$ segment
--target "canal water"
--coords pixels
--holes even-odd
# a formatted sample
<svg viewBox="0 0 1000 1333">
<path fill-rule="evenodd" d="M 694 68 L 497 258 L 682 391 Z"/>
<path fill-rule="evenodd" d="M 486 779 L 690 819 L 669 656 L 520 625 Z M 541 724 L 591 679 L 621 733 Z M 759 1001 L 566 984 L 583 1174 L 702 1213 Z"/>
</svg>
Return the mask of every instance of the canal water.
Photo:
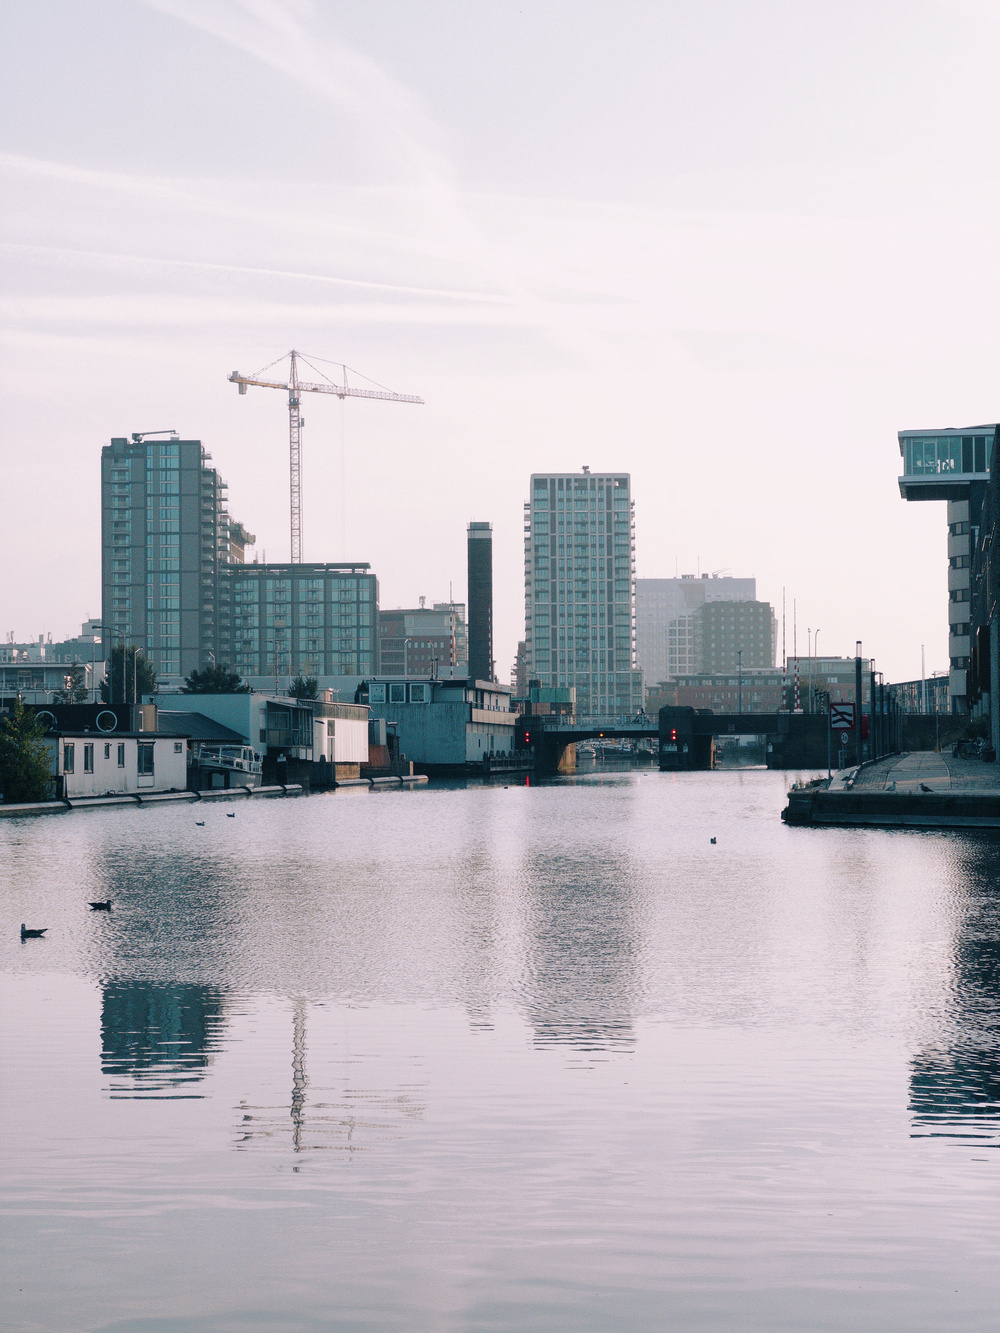
<svg viewBox="0 0 1000 1333">
<path fill-rule="evenodd" d="M 413 1330 L 424 1333 L 754 1330 L 994 1330 L 1000 1301 L 1000 842 L 984 835 L 788 829 L 778 819 L 789 775 L 758 771 L 674 775 L 641 770 L 594 773 L 538 785 L 439 785 L 412 792 L 347 791 L 298 800 L 96 811 L 0 823 L 0 1237 L 5 1329 L 73 1331 Z M 45 940 L 19 941 L 20 922 L 49 928 Z M 111 897 L 112 914 L 89 912 L 88 900 Z"/>
</svg>

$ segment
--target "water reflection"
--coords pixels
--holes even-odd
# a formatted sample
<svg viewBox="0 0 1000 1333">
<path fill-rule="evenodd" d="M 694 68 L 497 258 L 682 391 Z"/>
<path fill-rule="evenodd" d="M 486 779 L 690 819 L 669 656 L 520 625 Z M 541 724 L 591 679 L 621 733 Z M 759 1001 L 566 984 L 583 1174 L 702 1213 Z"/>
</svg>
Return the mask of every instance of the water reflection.
<svg viewBox="0 0 1000 1333">
<path fill-rule="evenodd" d="M 334 1150 L 348 1154 L 366 1150 L 380 1142 L 398 1137 L 402 1121 L 422 1119 L 425 1107 L 419 1094 L 422 1085 L 415 1083 L 384 1089 L 355 1086 L 367 1062 L 363 1057 L 341 1049 L 337 1034 L 324 1030 L 312 1059 L 317 1070 L 311 1075 L 308 1066 L 310 1058 L 309 1030 L 324 1017 L 342 1021 L 344 1013 L 335 1006 L 325 1011 L 322 1002 L 312 1007 L 301 997 L 292 1002 L 288 1036 L 291 1076 L 287 1102 L 280 1104 L 261 1104 L 242 1099 L 236 1109 L 238 1120 L 235 1144 L 236 1148 L 290 1146 L 294 1154 Z"/>
<path fill-rule="evenodd" d="M 590 856 L 562 857 L 537 856 L 532 863 L 527 927 L 529 964 L 524 991 L 524 1008 L 533 1029 L 535 1046 L 563 1045 L 590 1052 L 634 1049 L 633 1013 L 637 988 L 637 962 L 640 950 L 633 867 L 623 858 L 597 852 Z"/>
<path fill-rule="evenodd" d="M 108 1089 L 112 1097 L 198 1097 L 204 1094 L 190 1090 L 204 1076 L 224 1031 L 222 991 L 197 984 L 157 985 L 141 981 L 118 980 L 105 983 L 102 988 L 101 1036 L 102 1042 L 102 1072 L 113 1077 Z"/>
<path fill-rule="evenodd" d="M 914 1136 L 978 1141 L 979 1146 L 1000 1147 L 1000 906 L 996 893 L 997 849 L 990 840 L 970 845 L 957 862 L 958 874 L 954 888 L 956 919 L 951 958 L 950 1002 L 942 1041 L 919 1052 L 911 1062 L 910 1099 Z"/>
</svg>

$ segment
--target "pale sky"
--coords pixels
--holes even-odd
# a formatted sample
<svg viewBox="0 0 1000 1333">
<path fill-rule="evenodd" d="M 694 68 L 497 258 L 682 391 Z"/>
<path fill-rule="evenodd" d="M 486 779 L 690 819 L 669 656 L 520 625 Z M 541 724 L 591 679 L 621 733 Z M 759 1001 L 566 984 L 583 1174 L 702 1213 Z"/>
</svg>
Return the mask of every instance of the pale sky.
<svg viewBox="0 0 1000 1333">
<path fill-rule="evenodd" d="M 592 467 L 632 473 L 640 577 L 716 569 L 757 578 L 760 597 L 798 603 L 799 649 L 818 625 L 820 651 L 852 653 L 858 637 L 891 679 L 917 676 L 924 642 L 929 670 L 947 666 L 944 505 L 905 505 L 898 496 L 896 430 L 997 420 L 1000 5 L 981 0 L 665 0 L 655 3 L 261 0 L 38 0 L 5 8 L 1 84 L 3 441 L 0 447 L 0 630 L 65 637 L 100 609 L 99 454 L 111 436 L 168 426 L 203 441 L 229 484 L 231 513 L 258 534 L 257 555 L 288 558 L 287 408 L 284 395 L 259 389 L 239 398 L 228 372 L 250 373 L 294 346 L 426 399 L 426 406 L 346 403 L 347 556 L 372 563 L 386 608 L 465 595 L 465 528 L 470 519 L 493 521 L 497 674 L 505 680 L 523 624 L 522 508 L 531 471 Z M 342 559 L 339 402 L 305 400 L 305 558 Z"/>
</svg>

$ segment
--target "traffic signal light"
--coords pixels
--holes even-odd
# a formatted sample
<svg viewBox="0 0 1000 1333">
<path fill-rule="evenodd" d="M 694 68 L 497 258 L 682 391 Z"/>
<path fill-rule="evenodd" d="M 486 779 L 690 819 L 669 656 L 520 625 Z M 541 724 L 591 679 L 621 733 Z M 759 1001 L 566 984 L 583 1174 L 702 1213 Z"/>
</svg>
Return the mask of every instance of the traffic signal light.
<svg viewBox="0 0 1000 1333">
<path fill-rule="evenodd" d="M 669 736 L 671 742 L 676 742 L 678 738 L 678 733 L 676 728 L 672 728 L 670 731 L 670 738 Z"/>
</svg>

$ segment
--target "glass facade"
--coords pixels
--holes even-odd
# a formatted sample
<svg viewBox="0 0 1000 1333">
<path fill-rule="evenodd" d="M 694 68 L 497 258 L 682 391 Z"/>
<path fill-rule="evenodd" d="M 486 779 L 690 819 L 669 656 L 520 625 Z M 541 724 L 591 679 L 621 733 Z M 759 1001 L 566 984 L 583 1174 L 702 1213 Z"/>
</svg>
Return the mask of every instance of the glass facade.
<svg viewBox="0 0 1000 1333">
<path fill-rule="evenodd" d="M 576 713 L 580 718 L 629 715 L 642 706 L 642 676 L 635 662 L 635 600 L 634 515 L 628 474 L 534 474 L 531 479 L 531 499 L 525 507 L 525 653 L 528 679 L 545 688 L 576 688 Z"/>
<path fill-rule="evenodd" d="M 117 642 L 122 638 L 141 647 L 162 680 L 178 679 L 211 660 L 225 661 L 229 654 L 230 621 L 227 594 L 219 585 L 219 571 L 231 561 L 225 484 L 198 440 L 150 440 L 118 438 L 102 450 L 103 619 Z"/>
<path fill-rule="evenodd" d="M 915 430 L 898 432 L 898 444 L 904 467 L 898 483 L 902 497 L 909 501 L 945 501 L 947 505 L 947 575 L 950 673 L 949 678 L 950 712 L 961 714 L 967 711 L 967 669 L 972 656 L 969 632 L 971 595 L 970 572 L 977 543 L 981 509 L 989 478 L 997 424 L 929 431 Z"/>
<path fill-rule="evenodd" d="M 904 475 L 910 477 L 934 477 L 983 476 L 989 473 L 994 441 L 994 427 L 987 432 L 975 434 L 947 433 L 912 435 L 901 433 L 899 438 L 904 462 Z"/>
<path fill-rule="evenodd" d="M 364 675 L 378 672 L 377 629 L 378 581 L 365 565 L 232 565 L 225 580 L 231 591 L 233 619 L 233 668 L 245 676 L 288 675 Z"/>
</svg>

